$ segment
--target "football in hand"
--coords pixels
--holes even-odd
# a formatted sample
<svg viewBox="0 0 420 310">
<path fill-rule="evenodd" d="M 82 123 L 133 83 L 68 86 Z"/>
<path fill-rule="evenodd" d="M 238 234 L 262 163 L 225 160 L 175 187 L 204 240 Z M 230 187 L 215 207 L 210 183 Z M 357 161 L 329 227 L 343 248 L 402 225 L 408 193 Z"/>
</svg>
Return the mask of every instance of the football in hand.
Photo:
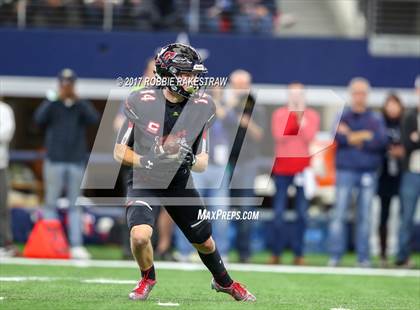
<svg viewBox="0 0 420 310">
<path fill-rule="evenodd" d="M 167 135 L 169 136 L 162 137 L 161 142 L 160 148 L 162 153 L 166 153 L 169 157 L 177 157 L 180 149 L 179 140 L 178 136 L 172 135 Z"/>
</svg>

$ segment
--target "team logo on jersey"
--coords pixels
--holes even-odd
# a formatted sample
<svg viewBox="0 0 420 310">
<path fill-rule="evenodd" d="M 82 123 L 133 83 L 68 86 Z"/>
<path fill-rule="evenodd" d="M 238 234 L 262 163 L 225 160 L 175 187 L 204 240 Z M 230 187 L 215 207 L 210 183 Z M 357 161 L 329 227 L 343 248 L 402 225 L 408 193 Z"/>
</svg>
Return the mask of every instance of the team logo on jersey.
<svg viewBox="0 0 420 310">
<path fill-rule="evenodd" d="M 160 124 L 152 121 L 150 121 L 147 127 L 147 131 L 152 132 L 150 133 L 156 134 L 158 133 L 160 126 Z"/>
</svg>

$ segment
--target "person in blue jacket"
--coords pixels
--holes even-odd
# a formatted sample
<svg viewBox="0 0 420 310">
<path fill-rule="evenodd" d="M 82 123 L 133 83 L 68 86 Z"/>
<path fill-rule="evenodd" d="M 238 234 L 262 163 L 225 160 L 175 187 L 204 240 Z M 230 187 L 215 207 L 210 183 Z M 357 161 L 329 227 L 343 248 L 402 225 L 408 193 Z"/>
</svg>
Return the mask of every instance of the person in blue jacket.
<svg viewBox="0 0 420 310">
<path fill-rule="evenodd" d="M 363 78 L 353 78 L 349 85 L 351 107 L 344 110 L 338 124 L 335 140 L 337 144 L 336 163 L 336 198 L 329 229 L 330 266 L 337 266 L 346 249 L 346 231 L 345 226 L 347 218 L 347 210 L 352 200 L 353 191 L 357 193 L 355 222 L 356 227 L 355 242 L 358 263 L 359 267 L 370 267 L 369 235 L 370 229 L 370 211 L 377 187 L 378 171 L 382 163 L 383 154 L 387 143 L 386 127 L 382 116 L 368 108 L 367 103 L 370 86 L 368 81 Z"/>
<path fill-rule="evenodd" d="M 82 229 L 82 219 L 80 206 L 76 206 L 76 201 L 80 193 L 80 187 L 84 172 L 84 164 L 87 155 L 86 128 L 90 125 L 96 124 L 100 116 L 90 102 L 78 98 L 75 90 L 76 74 L 72 69 L 63 69 L 58 76 L 59 89 L 57 99 L 46 99 L 36 111 L 34 119 L 37 125 L 45 129 L 45 138 L 46 158 L 44 162 L 43 174 L 46 193 L 45 201 L 46 205 L 44 219 L 52 219 L 57 218 L 56 205 L 58 199 L 65 187 L 69 205 L 69 211 L 68 215 L 69 221 L 68 234 L 71 247 L 71 257 L 79 259 L 88 259 L 90 255 L 83 246 Z"/>
</svg>

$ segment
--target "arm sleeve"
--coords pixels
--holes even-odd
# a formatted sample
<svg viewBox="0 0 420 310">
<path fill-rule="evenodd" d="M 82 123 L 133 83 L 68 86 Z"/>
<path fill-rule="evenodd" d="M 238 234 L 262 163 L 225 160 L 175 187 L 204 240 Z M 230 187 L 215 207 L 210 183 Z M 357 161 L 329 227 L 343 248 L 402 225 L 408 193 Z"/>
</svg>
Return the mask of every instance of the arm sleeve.
<svg viewBox="0 0 420 310">
<path fill-rule="evenodd" d="M 209 133 L 210 129 L 209 128 L 205 128 L 200 135 L 198 140 L 197 140 L 199 143 L 196 151 L 195 154 L 205 153 L 209 153 L 210 144 Z"/>
<path fill-rule="evenodd" d="M 4 142 L 8 143 L 12 139 L 15 129 L 15 122 L 14 115 L 12 109 L 8 106 L 7 106 L 3 109 L 0 108 L 0 142 Z"/>
<path fill-rule="evenodd" d="M 299 135 L 302 135 L 303 139 L 308 142 L 312 141 L 315 137 L 318 131 L 319 131 L 320 123 L 320 118 L 317 112 L 313 111 L 312 112 L 308 112 L 308 116 L 305 120 L 305 115 L 303 116 L 304 118 L 304 123 L 300 126 Z"/>
<path fill-rule="evenodd" d="M 213 109 L 204 127 L 201 131 L 193 145 L 193 150 L 195 154 L 205 153 L 209 153 L 209 135 L 210 127 L 215 123 L 216 119 L 215 109 Z"/>
<path fill-rule="evenodd" d="M 215 104 L 211 101 L 212 106 L 209 112 L 209 115 L 206 123 L 204 127 L 201 131 L 196 140 L 194 143 L 192 148 L 195 154 L 206 153 L 210 152 L 209 151 L 209 132 L 210 128 L 214 123 L 216 120 L 216 109 Z"/>
<path fill-rule="evenodd" d="M 85 124 L 90 125 L 96 124 L 99 120 L 99 114 L 90 102 L 86 101 L 82 103 L 83 105 L 82 114 L 83 112 L 83 117 Z"/>
<path fill-rule="evenodd" d="M 212 99 L 211 100 L 211 109 L 210 109 L 208 118 L 206 123 L 206 127 L 204 128 L 209 128 L 213 125 L 216 120 L 216 106 Z"/>
<path fill-rule="evenodd" d="M 348 146 L 347 136 L 342 134 L 337 133 L 335 137 L 335 140 L 339 146 Z"/>
<path fill-rule="evenodd" d="M 126 99 L 124 105 L 124 113 L 127 118 L 131 120 L 136 120 L 140 118 L 139 115 L 139 111 L 137 111 L 135 102 L 138 95 L 137 91 L 133 91 L 135 92 L 131 92 L 129 96 Z"/>
<path fill-rule="evenodd" d="M 383 119 L 382 116 L 377 116 L 374 120 L 374 125 L 372 129 L 371 129 L 373 133 L 373 137 L 371 140 L 363 142 L 363 149 L 373 151 L 379 151 L 385 149 L 385 148 L 387 144 L 387 140 L 386 127 Z"/>
<path fill-rule="evenodd" d="M 210 141 L 209 132 L 210 134 L 210 129 L 213 125 L 217 118 L 216 113 L 216 107 L 214 103 L 212 101 L 212 108 L 209 114 L 210 114 L 205 126 L 200 134 L 198 141 L 200 141 L 199 142 L 196 154 L 205 153 L 209 153 Z"/>
<path fill-rule="evenodd" d="M 285 127 L 286 121 L 286 115 L 285 110 L 280 108 L 273 113 L 271 120 L 271 129 L 272 135 L 275 141 L 278 141 L 284 138 Z"/>
<path fill-rule="evenodd" d="M 117 137 L 116 144 L 122 144 L 126 145 L 130 147 L 133 147 L 134 143 L 134 123 L 128 119 L 126 118 L 123 124 L 120 129 Z"/>
<path fill-rule="evenodd" d="M 255 115 L 252 116 L 252 118 L 255 122 L 257 126 L 258 125 L 265 134 L 267 121 L 266 113 L 265 108 L 260 105 L 255 107 L 255 112 L 254 110 Z"/>
<path fill-rule="evenodd" d="M 46 126 L 49 121 L 50 121 L 51 113 L 51 108 L 53 104 L 53 103 L 47 100 L 45 100 L 41 105 L 35 112 L 34 119 L 35 123 L 40 126 Z"/>
<path fill-rule="evenodd" d="M 408 153 L 412 152 L 413 150 L 418 149 L 420 148 L 420 141 L 416 142 L 413 142 L 410 138 L 411 133 L 416 130 L 416 128 L 415 124 L 417 119 L 415 116 L 412 120 L 410 115 L 409 114 L 406 118 L 405 116 L 402 126 L 402 140 L 404 147 Z M 418 130 L 420 133 L 420 128 L 417 128 L 417 132 Z"/>
<path fill-rule="evenodd" d="M 332 135 L 336 134 L 335 135 L 335 140 L 338 146 L 343 146 L 341 147 L 349 146 L 347 138 L 347 136 L 343 134 L 341 134 L 336 131 L 337 132 L 332 132 Z M 343 120 L 343 116 L 338 116 L 335 122 L 336 126 L 333 127 L 333 130 L 337 130 L 339 125 L 343 122 L 343 123 L 347 124 L 345 120 Z"/>
</svg>

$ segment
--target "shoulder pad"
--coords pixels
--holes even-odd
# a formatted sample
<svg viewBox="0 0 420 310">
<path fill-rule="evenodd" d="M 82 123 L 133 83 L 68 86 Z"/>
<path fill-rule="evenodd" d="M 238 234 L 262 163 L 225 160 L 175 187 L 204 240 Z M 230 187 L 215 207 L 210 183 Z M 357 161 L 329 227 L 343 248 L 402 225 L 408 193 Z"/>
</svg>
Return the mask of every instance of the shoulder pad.
<svg viewBox="0 0 420 310">
<path fill-rule="evenodd" d="M 133 90 L 128 97 L 125 103 L 125 115 L 130 119 L 135 120 L 140 118 L 141 112 L 140 114 L 141 108 L 144 104 L 149 104 L 155 102 L 158 98 L 157 94 L 156 89 L 148 88 L 140 88 L 142 89 Z"/>
<path fill-rule="evenodd" d="M 124 111 L 127 118 L 132 120 L 139 119 L 138 102 L 138 90 L 130 93 L 130 94 L 126 99 L 124 105 Z"/>
<path fill-rule="evenodd" d="M 211 100 L 211 96 L 206 93 L 201 93 L 203 94 L 196 94 L 190 99 L 192 100 L 194 104 L 209 104 L 209 103 L 212 99 Z"/>
</svg>

